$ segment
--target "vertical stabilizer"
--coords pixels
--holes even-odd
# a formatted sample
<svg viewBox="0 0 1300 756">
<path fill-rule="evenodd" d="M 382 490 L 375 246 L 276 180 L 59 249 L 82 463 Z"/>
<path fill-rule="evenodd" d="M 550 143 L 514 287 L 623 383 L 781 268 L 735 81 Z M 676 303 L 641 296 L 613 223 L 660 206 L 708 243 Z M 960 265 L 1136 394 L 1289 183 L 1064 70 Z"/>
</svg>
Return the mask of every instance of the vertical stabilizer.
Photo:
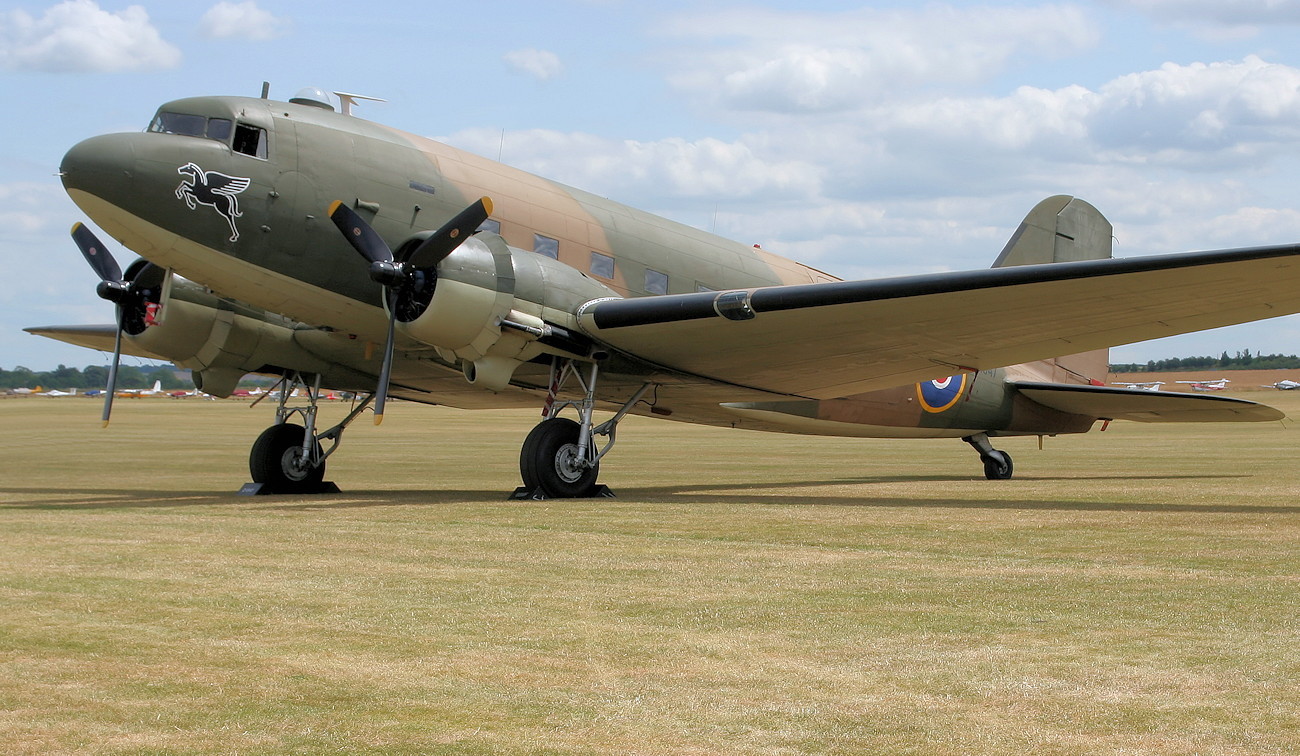
<svg viewBox="0 0 1300 756">
<path fill-rule="evenodd" d="M 1070 262 L 1112 258 L 1113 227 L 1097 209 L 1083 200 L 1064 195 L 1057 195 L 1043 200 L 1031 210 L 1012 236 L 992 267 L 999 267 Z M 1109 349 L 1061 357 L 1038 364 L 1051 372 L 1047 380 L 1069 383 L 1100 383 L 1106 380 L 1109 370 Z"/>
<path fill-rule="evenodd" d="M 1004 248 L 992 267 L 1008 267 L 1022 265 L 1102 259 L 1110 258 L 1113 227 L 1097 209 L 1083 200 L 1063 195 L 1057 195 L 1044 200 L 1031 210 Z"/>
</svg>

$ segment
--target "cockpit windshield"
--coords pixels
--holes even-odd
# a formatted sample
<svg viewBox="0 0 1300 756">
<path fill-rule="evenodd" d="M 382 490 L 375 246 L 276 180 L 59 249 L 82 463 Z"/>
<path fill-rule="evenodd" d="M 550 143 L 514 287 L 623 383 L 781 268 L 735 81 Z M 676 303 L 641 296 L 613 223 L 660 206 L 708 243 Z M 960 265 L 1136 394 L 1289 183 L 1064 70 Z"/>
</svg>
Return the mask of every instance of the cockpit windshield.
<svg viewBox="0 0 1300 756">
<path fill-rule="evenodd" d="M 230 145 L 235 152 L 263 159 L 267 159 L 268 145 L 266 130 L 260 127 L 242 123 L 237 124 L 230 119 L 166 111 L 159 111 L 147 130 L 151 133 L 162 133 L 211 139 Z"/>
<path fill-rule="evenodd" d="M 164 133 L 209 138 L 224 142 L 230 138 L 233 125 L 231 120 L 222 118 L 209 118 L 204 116 L 163 111 L 158 113 L 148 129 L 152 133 Z"/>
</svg>

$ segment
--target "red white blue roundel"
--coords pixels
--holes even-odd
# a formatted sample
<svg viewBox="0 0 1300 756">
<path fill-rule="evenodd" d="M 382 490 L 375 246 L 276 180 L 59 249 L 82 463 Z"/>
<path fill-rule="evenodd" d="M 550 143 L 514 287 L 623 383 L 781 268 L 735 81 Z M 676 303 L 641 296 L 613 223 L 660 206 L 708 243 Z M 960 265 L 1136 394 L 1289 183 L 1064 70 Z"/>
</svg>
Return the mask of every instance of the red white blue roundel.
<svg viewBox="0 0 1300 756">
<path fill-rule="evenodd" d="M 917 384 L 917 393 L 922 407 L 925 411 L 935 413 L 945 411 L 957 403 L 966 388 L 966 373 Z"/>
</svg>

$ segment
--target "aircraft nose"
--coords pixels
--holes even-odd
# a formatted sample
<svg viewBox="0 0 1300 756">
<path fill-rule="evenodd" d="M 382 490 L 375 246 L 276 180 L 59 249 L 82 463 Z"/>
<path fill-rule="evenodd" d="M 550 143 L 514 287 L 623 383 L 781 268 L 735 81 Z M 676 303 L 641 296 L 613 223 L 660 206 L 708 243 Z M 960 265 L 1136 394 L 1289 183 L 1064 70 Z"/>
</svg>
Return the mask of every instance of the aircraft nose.
<svg viewBox="0 0 1300 756">
<path fill-rule="evenodd" d="M 136 134 L 122 133 L 97 136 L 85 140 L 72 147 L 65 155 L 60 167 L 60 174 L 65 190 L 70 193 L 83 192 L 108 200 L 127 198 L 134 189 L 136 162 L 134 143 Z"/>
</svg>

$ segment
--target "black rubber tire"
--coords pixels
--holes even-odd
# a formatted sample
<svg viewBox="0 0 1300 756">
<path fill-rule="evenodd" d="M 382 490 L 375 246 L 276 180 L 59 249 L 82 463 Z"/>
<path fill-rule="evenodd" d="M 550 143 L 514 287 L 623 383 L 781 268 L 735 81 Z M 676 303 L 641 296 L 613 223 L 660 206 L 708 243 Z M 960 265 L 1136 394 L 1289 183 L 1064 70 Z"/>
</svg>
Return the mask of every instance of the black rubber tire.
<svg viewBox="0 0 1300 756">
<path fill-rule="evenodd" d="M 983 457 L 985 478 L 989 480 L 1006 480 L 1012 478 L 1014 468 L 1012 458 L 1008 453 L 995 449 L 991 454 Z"/>
<path fill-rule="evenodd" d="M 599 464 L 579 472 L 564 462 L 576 455 L 579 440 L 580 424 L 568 418 L 552 418 L 535 426 L 524 441 L 520 456 L 520 472 L 525 487 L 531 491 L 540 490 L 551 498 L 583 498 L 593 494 L 597 486 L 596 482 L 599 472 Z"/>
<path fill-rule="evenodd" d="M 251 449 L 249 461 L 250 471 L 253 481 L 276 493 L 292 493 L 309 492 L 318 488 L 324 477 L 325 462 L 304 471 L 296 470 L 290 463 L 300 456 L 305 430 L 302 426 L 287 423 L 268 427 L 257 439 Z M 317 442 L 315 451 L 320 452 L 320 446 Z"/>
</svg>

